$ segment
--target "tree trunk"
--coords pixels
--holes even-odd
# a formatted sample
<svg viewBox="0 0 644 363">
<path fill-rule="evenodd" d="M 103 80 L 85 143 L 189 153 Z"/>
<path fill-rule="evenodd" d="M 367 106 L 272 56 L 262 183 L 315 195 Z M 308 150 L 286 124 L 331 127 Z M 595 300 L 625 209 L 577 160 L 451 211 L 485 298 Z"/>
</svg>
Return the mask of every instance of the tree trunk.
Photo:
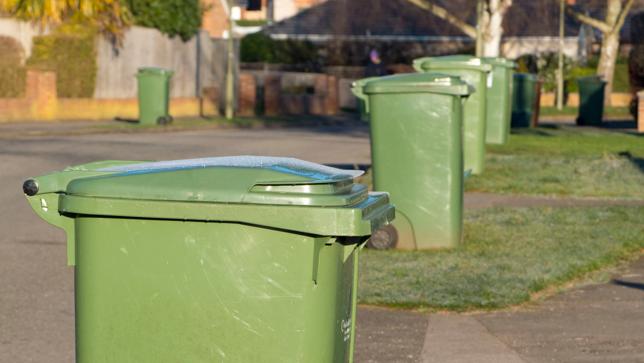
<svg viewBox="0 0 644 363">
<path fill-rule="evenodd" d="M 619 16 L 622 10 L 622 0 L 608 0 L 606 14 L 605 22 L 611 27 L 611 31 L 607 32 L 603 32 L 603 36 L 599 63 L 597 69 L 597 74 L 604 79 L 607 83 L 605 90 L 605 105 L 611 105 L 610 96 L 612 92 L 615 64 L 617 59 L 619 47 L 619 34 L 621 26 L 616 26 L 618 21 Z"/>
<path fill-rule="evenodd" d="M 500 53 L 501 42 L 503 33 L 503 28 L 502 24 L 505 13 L 505 9 L 497 7 L 493 9 L 491 4 L 498 1 L 491 0 L 490 11 L 488 18 L 486 22 L 486 26 L 483 30 L 483 57 L 498 57 Z"/>
<path fill-rule="evenodd" d="M 503 34 L 503 19 L 508 9 L 512 4 L 512 0 L 487 0 L 486 3 L 485 9 L 479 22 L 479 26 L 481 26 L 482 46 L 482 56 L 487 57 L 498 57 L 500 54 L 501 43 Z"/>
<path fill-rule="evenodd" d="M 605 104 L 609 106 L 611 102 L 610 97 L 612 92 L 615 66 L 618 55 L 619 45 L 619 30 L 612 32 L 603 34 L 603 38 L 599 63 L 597 69 L 597 74 L 607 82 L 605 90 Z"/>
</svg>

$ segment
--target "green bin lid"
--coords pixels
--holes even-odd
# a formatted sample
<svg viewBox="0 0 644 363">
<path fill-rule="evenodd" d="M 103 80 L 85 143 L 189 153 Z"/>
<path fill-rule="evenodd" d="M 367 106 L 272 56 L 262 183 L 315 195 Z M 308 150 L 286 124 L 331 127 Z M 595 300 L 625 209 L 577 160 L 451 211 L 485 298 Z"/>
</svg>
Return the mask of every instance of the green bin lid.
<svg viewBox="0 0 644 363">
<path fill-rule="evenodd" d="M 143 67 L 138 69 L 138 75 L 165 75 L 169 76 L 173 74 L 175 72 L 174 71 L 167 69 L 156 67 Z"/>
<path fill-rule="evenodd" d="M 417 59 L 413 61 L 414 68 L 418 71 L 425 71 L 445 69 L 464 69 L 475 70 L 483 72 L 491 72 L 492 66 L 481 59 L 470 55 L 449 55 L 451 56 L 431 57 L 426 57 Z"/>
<path fill-rule="evenodd" d="M 323 236 L 366 236 L 394 219 L 394 208 L 389 202 L 388 194 L 380 192 L 369 193 L 365 185 L 354 183 L 353 179 L 363 173 L 355 170 L 344 170 L 290 158 L 249 156 L 238 156 L 155 162 L 107 161 L 85 164 L 68 168 L 62 171 L 30 179 L 24 183 L 23 189 L 31 206 L 40 217 L 67 232 L 69 264 L 75 264 L 75 219 L 83 216 L 239 223 Z"/>
<path fill-rule="evenodd" d="M 514 78 L 527 80 L 528 81 L 536 82 L 538 80 L 538 76 L 536 74 L 528 73 L 514 73 Z"/>
<path fill-rule="evenodd" d="M 248 156 L 236 156 L 139 163 L 113 166 L 96 169 L 96 171 L 108 174 L 73 180 L 66 187 L 66 194 L 78 196 L 115 199 L 233 203 L 336 206 L 353 204 L 367 197 L 367 190 L 365 186 L 353 183 L 353 179 L 363 173 L 358 170 L 344 170 L 291 158 Z"/>
<path fill-rule="evenodd" d="M 388 76 L 366 82 L 364 89 L 364 93 L 368 94 L 385 93 L 434 93 L 456 95 L 468 95 L 472 92 L 472 88 L 458 77 L 437 73 L 408 73 Z"/>
<path fill-rule="evenodd" d="M 513 68 L 517 67 L 515 62 L 505 58 L 501 57 L 483 57 L 481 58 L 484 63 L 490 64 L 494 66 L 501 67 L 509 68 Z"/>
</svg>

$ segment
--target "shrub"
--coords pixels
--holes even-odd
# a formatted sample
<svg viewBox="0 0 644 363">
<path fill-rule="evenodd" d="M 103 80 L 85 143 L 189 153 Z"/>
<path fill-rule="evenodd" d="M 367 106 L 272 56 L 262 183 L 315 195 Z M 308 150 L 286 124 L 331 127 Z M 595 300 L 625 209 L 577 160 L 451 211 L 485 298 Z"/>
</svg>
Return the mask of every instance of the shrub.
<svg viewBox="0 0 644 363">
<path fill-rule="evenodd" d="M 23 96 L 25 89 L 25 70 L 22 65 L 24 54 L 23 48 L 18 41 L 11 37 L 4 36 L 0 36 L 0 98 L 14 98 Z"/>
<path fill-rule="evenodd" d="M 577 80 L 579 78 L 596 75 L 596 71 L 595 68 L 589 67 L 572 67 L 566 75 L 566 92 L 569 93 L 579 92 Z"/>
<path fill-rule="evenodd" d="M 124 0 L 134 18 L 135 24 L 146 27 L 155 28 L 172 37 L 178 36 L 184 41 L 188 40 L 194 36 L 200 28 L 203 13 L 206 9 L 201 4 L 200 0 Z"/>
<path fill-rule="evenodd" d="M 275 43 L 271 38 L 263 33 L 259 32 L 257 33 L 249 34 L 242 38 L 240 46 L 240 56 L 242 62 L 259 62 L 274 63 L 275 54 L 274 56 Z"/>
<path fill-rule="evenodd" d="M 629 79 L 630 89 L 633 94 L 632 100 L 630 106 L 630 112 L 637 120 L 638 106 L 638 99 L 637 92 L 641 91 L 644 87 L 644 44 L 637 44 L 631 51 L 629 57 L 629 62 L 628 66 L 629 72 Z"/>
<path fill-rule="evenodd" d="M 26 63 L 29 68 L 41 70 L 52 71 L 56 73 L 57 81 L 56 85 L 59 98 L 92 97 L 94 92 L 97 68 L 96 63 L 96 54 L 94 40 L 94 36 L 81 35 L 81 36 L 56 33 L 55 34 L 35 37 L 33 39 L 32 55 Z"/>
<path fill-rule="evenodd" d="M 278 64 L 285 64 L 297 66 L 297 69 L 303 71 L 317 71 L 321 69 L 322 64 L 317 47 L 312 43 L 308 41 L 290 40 L 274 40 L 264 33 L 258 32 L 244 37 L 241 42 L 240 53 L 242 62 L 261 62 Z"/>
</svg>

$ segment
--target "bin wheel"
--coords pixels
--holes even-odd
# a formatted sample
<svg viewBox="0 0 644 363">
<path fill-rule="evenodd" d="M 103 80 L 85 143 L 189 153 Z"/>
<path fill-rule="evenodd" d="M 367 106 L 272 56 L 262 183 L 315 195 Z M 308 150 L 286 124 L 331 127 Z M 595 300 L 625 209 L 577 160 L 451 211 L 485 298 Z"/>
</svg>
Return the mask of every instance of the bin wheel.
<svg viewBox="0 0 644 363">
<path fill-rule="evenodd" d="M 375 231 L 367 242 L 367 247 L 378 250 L 383 250 L 395 248 L 398 241 L 398 235 L 397 231 L 393 225 L 387 225 Z"/>
<path fill-rule="evenodd" d="M 168 115 L 166 116 L 162 116 L 158 117 L 157 122 L 160 125 L 165 125 L 170 124 L 173 120 L 172 116 Z"/>
</svg>

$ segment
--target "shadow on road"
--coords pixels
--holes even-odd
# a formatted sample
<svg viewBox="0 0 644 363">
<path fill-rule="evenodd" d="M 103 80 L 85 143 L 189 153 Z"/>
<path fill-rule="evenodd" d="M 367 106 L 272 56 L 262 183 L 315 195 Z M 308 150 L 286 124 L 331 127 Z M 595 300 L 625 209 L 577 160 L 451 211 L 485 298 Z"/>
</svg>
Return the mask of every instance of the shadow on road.
<svg viewBox="0 0 644 363">
<path fill-rule="evenodd" d="M 618 279 L 612 279 L 612 284 L 640 290 L 644 290 L 644 283 L 631 282 Z"/>
</svg>

